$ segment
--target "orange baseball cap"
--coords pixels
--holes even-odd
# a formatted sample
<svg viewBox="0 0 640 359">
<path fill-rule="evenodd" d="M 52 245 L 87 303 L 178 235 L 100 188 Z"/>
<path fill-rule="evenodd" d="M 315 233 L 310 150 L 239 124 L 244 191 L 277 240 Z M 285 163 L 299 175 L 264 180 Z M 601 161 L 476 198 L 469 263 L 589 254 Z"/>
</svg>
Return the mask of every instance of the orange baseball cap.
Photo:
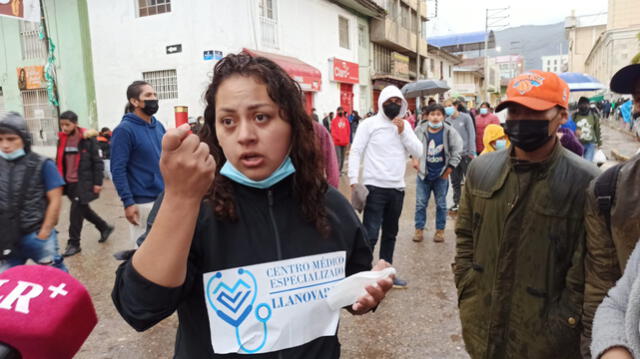
<svg viewBox="0 0 640 359">
<path fill-rule="evenodd" d="M 554 73 L 536 70 L 532 70 L 521 74 L 511 80 L 506 90 L 507 99 L 501 103 L 496 107 L 496 111 L 500 111 L 506 108 L 511 104 L 519 104 L 528 108 L 539 111 L 545 111 L 557 105 L 567 109 L 569 100 L 569 88 L 565 81 Z"/>
</svg>

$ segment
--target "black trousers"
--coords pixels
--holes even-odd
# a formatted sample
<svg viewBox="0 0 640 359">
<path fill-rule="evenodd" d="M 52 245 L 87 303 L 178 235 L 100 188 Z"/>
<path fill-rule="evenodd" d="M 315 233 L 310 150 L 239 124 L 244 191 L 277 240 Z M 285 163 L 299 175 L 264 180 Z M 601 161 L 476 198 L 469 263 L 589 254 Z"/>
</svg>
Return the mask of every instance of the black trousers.
<svg viewBox="0 0 640 359">
<path fill-rule="evenodd" d="M 88 220 L 91 223 L 101 232 L 108 228 L 108 224 L 97 214 L 90 208 L 89 204 L 84 204 L 79 201 L 77 190 L 77 183 L 68 183 L 66 189 L 67 195 L 71 202 L 69 236 L 68 244 L 80 246 L 81 233 L 84 219 Z"/>
<path fill-rule="evenodd" d="M 404 191 L 391 188 L 383 188 L 367 185 L 369 192 L 364 210 L 363 223 L 366 232 L 366 236 L 373 252 L 378 239 L 381 226 L 382 230 L 380 253 L 380 258 L 392 264 L 397 234 L 399 227 L 399 220 L 402 210 L 404 195 Z"/>
<path fill-rule="evenodd" d="M 456 206 L 459 204 L 461 197 L 461 185 L 464 178 L 465 178 L 468 167 L 472 159 L 469 156 L 463 155 L 459 164 L 453 171 L 451 175 L 451 181 L 454 192 L 453 199 Z"/>
</svg>

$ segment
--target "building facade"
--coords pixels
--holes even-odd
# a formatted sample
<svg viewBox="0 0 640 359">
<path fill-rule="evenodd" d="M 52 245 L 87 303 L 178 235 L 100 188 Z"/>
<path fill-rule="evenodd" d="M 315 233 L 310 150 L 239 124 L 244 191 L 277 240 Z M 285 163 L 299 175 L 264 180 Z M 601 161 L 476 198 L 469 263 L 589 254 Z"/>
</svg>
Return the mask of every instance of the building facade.
<svg viewBox="0 0 640 359">
<path fill-rule="evenodd" d="M 573 11 L 571 15 L 565 19 L 565 34 L 568 41 L 568 63 L 567 70 L 570 72 L 586 72 L 585 61 L 598 37 L 607 29 L 607 13 L 601 13 L 589 15 L 577 16 Z"/>
<path fill-rule="evenodd" d="M 0 41 L 4 50 L 4 56 L 0 56 L 0 111 L 17 111 L 25 116 L 33 139 L 35 149 L 49 156 L 54 156 L 58 130 L 58 113 L 71 109 L 78 115 L 80 125 L 86 127 L 97 127 L 97 116 L 92 65 L 91 43 L 87 12 L 87 4 L 85 0 L 42 0 L 42 10 L 45 15 L 48 35 L 52 42 L 54 61 L 58 108 L 51 103 L 44 74 L 50 51 L 44 38 L 44 32 L 40 23 L 31 22 L 0 16 Z"/>
<path fill-rule="evenodd" d="M 453 70 L 455 66 L 459 65 L 462 61 L 461 57 L 452 54 L 436 46 L 428 45 L 428 58 L 426 61 L 427 77 L 428 79 L 445 81 L 448 86 L 452 88 L 454 87 L 454 74 Z M 433 96 L 436 100 L 445 98 L 449 95 L 451 91 L 440 96 Z"/>
<path fill-rule="evenodd" d="M 616 0 L 609 0 L 609 7 L 608 22 L 605 31 L 598 37 L 585 60 L 585 71 L 596 78 L 604 84 L 608 84 L 613 74 L 621 68 L 631 63 L 632 58 L 640 52 L 640 40 L 638 36 L 640 33 L 640 2 L 636 1 Z"/>
<path fill-rule="evenodd" d="M 333 111 L 340 105 L 349 109 L 361 109 L 361 87 L 359 54 L 363 52 L 360 45 L 360 28 L 363 16 L 338 1 L 314 0 L 265 0 L 242 2 L 230 0 L 208 1 L 186 0 L 182 1 L 156 0 L 106 2 L 99 0 L 88 0 L 98 109 L 101 124 L 112 128 L 121 120 L 126 102 L 126 88 L 133 80 L 144 79 L 154 86 L 160 98 L 160 109 L 156 117 L 168 127 L 174 127 L 174 106 L 188 106 L 191 117 L 201 116 L 206 105 L 203 96 L 210 81 L 214 65 L 225 55 L 245 50 L 256 55 L 268 57 L 280 64 L 300 85 L 304 92 L 308 109 L 315 107 L 320 115 Z"/>
<path fill-rule="evenodd" d="M 428 54 L 426 38 L 427 2 L 423 0 L 374 0 L 378 5 L 386 10 L 387 16 L 383 18 L 372 18 L 370 26 L 370 37 L 372 44 L 372 62 L 371 77 L 373 89 L 373 112 L 378 111 L 377 104 L 379 95 L 382 89 L 389 85 L 395 85 L 401 87 L 408 83 L 417 79 L 423 79 L 428 75 L 425 64 Z M 415 110 L 416 104 L 415 99 L 408 99 L 410 109 Z M 420 71 L 416 71 L 419 65 Z"/>
<path fill-rule="evenodd" d="M 568 69 L 568 55 L 550 55 L 541 57 L 542 65 L 542 70 L 546 72 L 556 72 L 554 73 L 566 72 Z"/>
</svg>

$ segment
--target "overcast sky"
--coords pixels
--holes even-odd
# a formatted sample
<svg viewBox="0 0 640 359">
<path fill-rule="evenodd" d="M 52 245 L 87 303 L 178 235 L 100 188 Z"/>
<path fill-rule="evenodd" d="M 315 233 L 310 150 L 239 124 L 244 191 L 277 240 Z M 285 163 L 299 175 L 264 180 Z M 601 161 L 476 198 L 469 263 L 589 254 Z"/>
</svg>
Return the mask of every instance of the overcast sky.
<svg viewBox="0 0 640 359">
<path fill-rule="evenodd" d="M 598 13 L 607 11 L 607 0 L 438 0 L 438 11 L 437 18 L 430 19 L 427 37 L 431 36 L 478 31 L 484 31 L 485 23 L 485 9 L 511 7 L 504 13 L 509 15 L 508 23 L 510 28 L 524 25 L 537 25 L 550 24 L 564 21 L 565 17 L 571 15 L 571 10 L 575 8 L 577 15 Z M 435 0 L 429 0 L 428 6 L 434 7 Z M 433 16 L 433 7 L 429 12 L 429 16 Z"/>
</svg>

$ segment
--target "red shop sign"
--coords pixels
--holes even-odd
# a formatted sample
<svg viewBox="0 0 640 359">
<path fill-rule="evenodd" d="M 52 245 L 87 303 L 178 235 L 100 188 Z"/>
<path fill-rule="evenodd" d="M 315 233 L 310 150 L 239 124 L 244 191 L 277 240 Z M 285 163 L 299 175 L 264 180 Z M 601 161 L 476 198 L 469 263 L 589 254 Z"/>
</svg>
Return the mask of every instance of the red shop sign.
<svg viewBox="0 0 640 359">
<path fill-rule="evenodd" d="M 359 64 L 346 61 L 335 58 L 333 58 L 331 71 L 332 79 L 337 82 L 345 83 L 358 84 L 359 82 Z"/>
</svg>

